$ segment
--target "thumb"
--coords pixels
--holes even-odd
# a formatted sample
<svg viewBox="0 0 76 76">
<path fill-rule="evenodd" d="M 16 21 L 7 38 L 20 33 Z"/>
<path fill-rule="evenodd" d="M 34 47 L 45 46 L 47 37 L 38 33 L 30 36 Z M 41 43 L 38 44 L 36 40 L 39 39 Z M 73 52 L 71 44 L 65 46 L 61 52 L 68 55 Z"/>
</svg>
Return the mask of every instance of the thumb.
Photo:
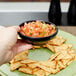
<svg viewBox="0 0 76 76">
<path fill-rule="evenodd" d="M 13 47 L 16 43 L 17 41 L 17 37 L 18 37 L 17 33 L 20 29 L 20 27 L 18 26 L 13 26 L 11 27 L 7 27 L 5 30 L 5 36 L 7 36 L 7 38 L 5 40 L 9 48 Z"/>
<path fill-rule="evenodd" d="M 6 27 L 9 28 L 14 28 L 18 33 L 20 29 L 20 27 L 19 26 L 14 26 L 10 27 Z"/>
</svg>

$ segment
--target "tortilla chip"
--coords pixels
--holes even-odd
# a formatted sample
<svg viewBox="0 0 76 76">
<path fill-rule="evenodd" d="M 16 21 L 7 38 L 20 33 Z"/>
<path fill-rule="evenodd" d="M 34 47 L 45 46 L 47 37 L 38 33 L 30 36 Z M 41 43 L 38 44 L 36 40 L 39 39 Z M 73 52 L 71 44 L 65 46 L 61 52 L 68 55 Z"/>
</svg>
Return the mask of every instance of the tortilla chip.
<svg viewBox="0 0 76 76">
<path fill-rule="evenodd" d="M 50 56 L 49 61 L 51 61 L 55 59 L 60 53 L 61 52 L 57 52 L 57 53 Z"/>
<path fill-rule="evenodd" d="M 61 69 L 66 67 L 66 65 L 62 65 L 64 64 L 60 61 L 58 61 L 59 68 Z"/>
<path fill-rule="evenodd" d="M 67 51 L 71 49 L 72 45 L 73 44 L 63 44 L 59 46 L 53 46 L 53 47 L 55 51 L 55 54 L 57 52 L 66 50 Z"/>
<path fill-rule="evenodd" d="M 75 60 L 71 60 L 66 64 L 68 65 L 74 61 Z"/>
<path fill-rule="evenodd" d="M 55 74 L 60 71 L 60 70 L 58 63 L 56 67 L 52 72 L 54 74 Z"/>
<path fill-rule="evenodd" d="M 39 62 L 37 60 L 27 59 L 24 60 L 20 62 L 24 64 L 34 63 Z"/>
<path fill-rule="evenodd" d="M 33 72 L 35 72 L 39 70 L 41 69 L 37 67 L 38 68 L 35 68 L 34 67 Z"/>
<path fill-rule="evenodd" d="M 44 48 L 48 47 L 46 45 L 46 44 L 41 46 Z"/>
<path fill-rule="evenodd" d="M 18 71 L 30 74 L 32 74 L 32 69 L 28 67 L 24 68 L 22 67 L 18 69 L 20 70 Z"/>
<path fill-rule="evenodd" d="M 10 70 L 12 71 L 20 67 L 21 65 L 21 63 L 19 62 L 15 62 L 17 63 L 12 63 L 10 66 Z"/>
<path fill-rule="evenodd" d="M 53 45 L 54 45 L 58 46 L 62 44 L 67 40 L 65 39 L 60 36 L 57 36 L 55 37 L 49 41 L 48 40 L 48 44 Z"/>
<path fill-rule="evenodd" d="M 36 49 L 40 49 L 40 46 L 35 46 L 35 45 L 31 48 Z"/>
<path fill-rule="evenodd" d="M 73 59 L 75 59 L 76 54 L 75 53 L 75 49 L 73 49 L 68 52 L 72 58 Z"/>
<path fill-rule="evenodd" d="M 27 66 L 33 69 L 37 67 L 36 63 L 31 63 L 26 65 L 29 65 Z"/>
<path fill-rule="evenodd" d="M 56 68 L 56 61 L 50 61 L 52 62 L 48 61 L 41 61 L 38 63 L 47 67 L 54 68 Z"/>
<path fill-rule="evenodd" d="M 18 53 L 14 58 L 15 63 L 16 62 L 21 60 L 25 60 L 27 58 L 28 52 L 29 51 L 25 51 Z"/>
<path fill-rule="evenodd" d="M 46 44 L 46 47 L 53 52 L 55 52 L 54 47 L 52 45 Z"/>
<path fill-rule="evenodd" d="M 45 76 L 45 74 L 44 70 L 40 69 L 40 70 L 33 72 L 34 75 L 39 76 Z"/>
<path fill-rule="evenodd" d="M 20 68 L 21 67 L 26 68 L 28 66 L 25 64 L 21 64 Z"/>
<path fill-rule="evenodd" d="M 60 61 L 64 64 L 62 65 L 67 65 L 67 63 L 71 60 L 69 59 L 65 59 Z"/>
<path fill-rule="evenodd" d="M 73 59 L 71 58 L 73 57 L 68 54 L 60 54 L 60 56 L 59 54 L 55 60 L 67 59 Z"/>
<path fill-rule="evenodd" d="M 44 66 L 46 65 L 42 65 L 39 63 L 35 64 L 38 65 L 36 66 L 46 71 L 51 73 L 51 68 L 49 67 Z"/>
<path fill-rule="evenodd" d="M 11 64 L 16 62 L 15 61 L 13 58 L 10 62 Z"/>
<path fill-rule="evenodd" d="M 56 52 L 54 53 L 66 50 L 69 51 L 71 49 L 72 45 L 73 44 L 63 44 L 59 46 L 52 45 L 48 44 L 46 44 L 46 47 L 53 52 Z"/>
<path fill-rule="evenodd" d="M 72 59 L 72 56 L 68 53 L 67 49 L 66 51 L 62 51 L 61 54 L 62 56 L 63 54 L 63 58 L 61 59 Z"/>
<path fill-rule="evenodd" d="M 47 76 L 52 73 L 45 71 L 43 72 L 45 72 L 45 76 Z"/>
</svg>

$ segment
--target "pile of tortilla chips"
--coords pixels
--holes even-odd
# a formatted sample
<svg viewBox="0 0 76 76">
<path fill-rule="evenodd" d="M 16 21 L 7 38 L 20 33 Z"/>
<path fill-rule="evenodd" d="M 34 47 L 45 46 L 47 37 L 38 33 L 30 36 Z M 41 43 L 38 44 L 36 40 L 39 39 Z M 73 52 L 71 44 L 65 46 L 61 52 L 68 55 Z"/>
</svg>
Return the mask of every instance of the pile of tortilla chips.
<svg viewBox="0 0 76 76">
<path fill-rule="evenodd" d="M 65 66 L 68 66 L 71 62 L 75 60 L 75 50 L 74 49 L 70 49 L 72 48 L 72 44 L 67 44 L 63 42 L 67 41 L 63 38 L 59 36 L 56 36 L 56 37 L 49 41 L 44 45 L 42 45 L 42 47 L 47 48 L 51 51 L 55 53 L 56 54 L 51 55 L 49 59 L 47 60 L 49 61 L 40 61 L 28 59 L 28 50 L 26 51 L 24 51 L 18 54 L 14 57 L 10 63 L 11 63 L 10 67 L 11 65 L 10 70 L 12 71 L 16 69 L 17 69 L 21 72 L 22 72 L 33 75 L 40 76 L 48 76 L 50 74 L 54 74 L 60 71 L 62 69 L 67 67 Z M 40 46 L 38 46 L 34 45 L 33 48 L 33 49 L 38 48 L 40 48 Z"/>
</svg>

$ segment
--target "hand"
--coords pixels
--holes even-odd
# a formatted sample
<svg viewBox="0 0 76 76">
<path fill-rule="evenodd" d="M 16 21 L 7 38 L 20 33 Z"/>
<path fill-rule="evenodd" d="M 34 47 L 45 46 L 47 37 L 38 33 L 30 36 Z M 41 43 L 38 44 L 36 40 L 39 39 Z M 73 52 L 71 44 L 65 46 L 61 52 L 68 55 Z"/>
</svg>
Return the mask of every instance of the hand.
<svg viewBox="0 0 76 76">
<path fill-rule="evenodd" d="M 27 44 L 22 40 L 17 40 L 18 36 L 17 38 L 17 32 L 18 32 L 20 28 L 17 26 L 12 26 L 14 27 L 1 28 L 0 31 L 0 65 L 4 63 L 8 62 L 18 53 L 25 50 L 32 48 L 32 45 L 31 44 Z"/>
</svg>

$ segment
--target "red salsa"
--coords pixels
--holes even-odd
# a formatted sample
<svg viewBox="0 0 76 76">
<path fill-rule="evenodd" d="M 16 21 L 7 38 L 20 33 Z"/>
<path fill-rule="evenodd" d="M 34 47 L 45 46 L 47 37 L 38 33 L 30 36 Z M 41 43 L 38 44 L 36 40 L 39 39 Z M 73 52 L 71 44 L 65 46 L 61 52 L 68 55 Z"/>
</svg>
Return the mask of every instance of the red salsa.
<svg viewBox="0 0 76 76">
<path fill-rule="evenodd" d="M 47 24 L 44 22 L 42 22 L 38 20 L 35 22 L 33 22 L 25 23 L 23 27 L 22 25 L 21 28 L 20 32 L 26 36 L 33 37 L 44 37 L 54 34 L 56 32 L 55 28 L 56 27 L 51 24 Z"/>
</svg>

